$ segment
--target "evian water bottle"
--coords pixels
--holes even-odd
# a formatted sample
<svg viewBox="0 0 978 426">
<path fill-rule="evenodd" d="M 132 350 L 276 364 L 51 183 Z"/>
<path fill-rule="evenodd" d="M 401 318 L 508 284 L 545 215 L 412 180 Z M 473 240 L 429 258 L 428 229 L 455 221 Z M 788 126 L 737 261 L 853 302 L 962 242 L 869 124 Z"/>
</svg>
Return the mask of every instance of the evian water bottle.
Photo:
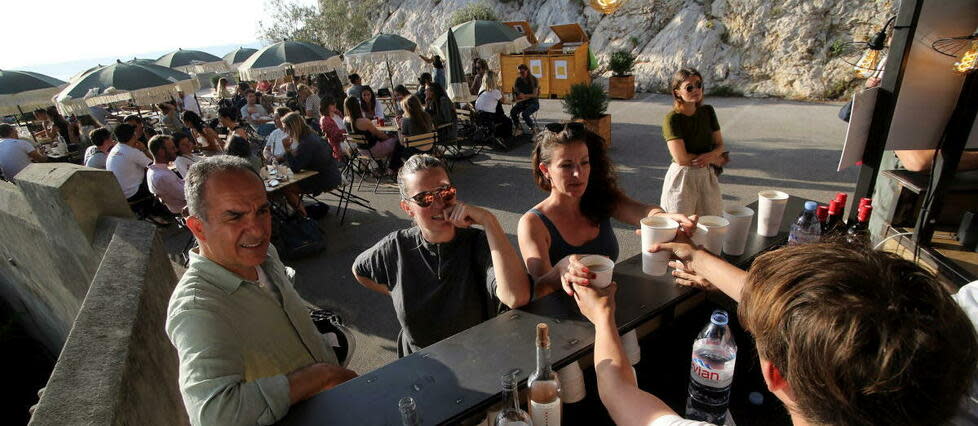
<svg viewBox="0 0 978 426">
<path fill-rule="evenodd" d="M 717 425 L 724 425 L 734 371 L 737 348 L 728 325 L 728 313 L 718 309 L 712 313 L 710 322 L 698 335 L 693 345 L 688 399 L 685 415 L 687 419 L 703 421 Z"/>
</svg>

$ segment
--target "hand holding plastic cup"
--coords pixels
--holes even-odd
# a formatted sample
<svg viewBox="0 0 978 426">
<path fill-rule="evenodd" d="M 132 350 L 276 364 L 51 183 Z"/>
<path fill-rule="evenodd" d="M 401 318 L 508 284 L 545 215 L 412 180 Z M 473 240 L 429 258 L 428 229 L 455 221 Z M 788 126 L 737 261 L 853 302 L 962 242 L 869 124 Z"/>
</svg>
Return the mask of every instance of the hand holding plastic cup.
<svg viewBox="0 0 978 426">
<path fill-rule="evenodd" d="M 743 255 L 750 230 L 750 224 L 755 212 L 751 209 L 746 207 L 729 207 L 724 210 L 724 217 L 729 223 L 723 243 L 723 252 L 729 255 Z"/>
<path fill-rule="evenodd" d="M 774 190 L 767 190 L 758 192 L 757 234 L 767 237 L 772 237 L 777 235 L 780 229 L 785 209 L 789 195 L 785 192 Z"/>
<path fill-rule="evenodd" d="M 641 219 L 642 259 L 642 267 L 644 273 L 655 276 L 659 276 L 663 275 L 667 272 L 670 253 L 668 250 L 663 250 L 656 253 L 649 253 L 647 250 L 654 244 L 670 242 L 675 238 L 679 225 L 675 220 L 657 216 L 652 216 Z"/>
<path fill-rule="evenodd" d="M 717 216 L 701 216 L 697 224 L 697 229 L 691 238 L 694 243 L 702 246 L 708 251 L 715 255 L 719 256 L 722 252 L 724 240 L 730 222 L 725 218 Z"/>
<path fill-rule="evenodd" d="M 596 276 L 590 280 L 590 286 L 596 288 L 606 288 L 611 282 L 615 263 L 609 258 L 605 256 L 595 255 L 585 255 L 578 261 Z"/>
</svg>

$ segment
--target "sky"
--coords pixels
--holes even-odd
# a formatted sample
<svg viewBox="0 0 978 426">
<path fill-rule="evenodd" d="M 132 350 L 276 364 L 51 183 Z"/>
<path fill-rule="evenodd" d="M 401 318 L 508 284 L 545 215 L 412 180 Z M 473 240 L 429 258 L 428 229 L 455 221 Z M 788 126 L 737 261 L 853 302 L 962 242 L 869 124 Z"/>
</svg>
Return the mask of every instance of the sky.
<svg viewBox="0 0 978 426">
<path fill-rule="evenodd" d="M 0 69 L 31 70 L 64 79 L 91 66 L 118 58 L 146 57 L 151 52 L 153 59 L 178 48 L 208 50 L 215 47 L 227 48 L 222 52 L 210 52 L 221 56 L 239 45 L 258 47 L 258 24 L 265 11 L 265 0 L 166 0 L 158 1 L 136 0 L 47 0 L 42 2 L 28 1 L 8 1 L 3 7 L 5 43 L 0 55 Z"/>
</svg>

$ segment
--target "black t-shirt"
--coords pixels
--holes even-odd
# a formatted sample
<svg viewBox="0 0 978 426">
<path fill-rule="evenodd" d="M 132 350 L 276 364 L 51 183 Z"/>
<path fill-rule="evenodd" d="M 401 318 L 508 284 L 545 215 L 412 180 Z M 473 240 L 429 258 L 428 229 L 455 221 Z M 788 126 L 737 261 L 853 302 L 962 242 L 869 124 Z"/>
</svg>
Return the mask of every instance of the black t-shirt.
<svg viewBox="0 0 978 426">
<path fill-rule="evenodd" d="M 397 317 L 402 329 L 398 337 L 400 356 L 405 356 L 476 325 L 494 316 L 498 312 L 499 302 L 495 297 L 496 283 L 486 234 L 483 230 L 457 228 L 455 238 L 450 242 L 435 244 L 425 241 L 418 226 L 391 233 L 357 257 L 353 266 L 356 274 L 386 286 L 389 290 Z"/>
<path fill-rule="evenodd" d="M 534 95 L 538 86 L 536 77 L 532 75 L 527 75 L 529 76 L 525 79 L 521 77 L 517 77 L 514 84 L 514 91 L 519 94 L 523 94 Z"/>
</svg>

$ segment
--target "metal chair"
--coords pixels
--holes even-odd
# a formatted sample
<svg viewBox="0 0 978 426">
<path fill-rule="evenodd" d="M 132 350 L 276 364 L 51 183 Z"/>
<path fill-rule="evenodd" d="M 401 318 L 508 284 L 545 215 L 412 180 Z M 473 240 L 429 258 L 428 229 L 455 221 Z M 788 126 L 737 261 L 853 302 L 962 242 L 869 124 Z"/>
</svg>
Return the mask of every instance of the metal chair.
<svg viewBox="0 0 978 426">
<path fill-rule="evenodd" d="M 353 160 L 354 173 L 360 176 L 360 182 L 356 189 L 360 191 L 367 175 L 371 175 L 375 177 L 376 183 L 373 193 L 377 193 L 389 166 L 390 157 L 381 158 L 375 157 L 370 151 L 370 146 L 367 140 L 366 136 L 350 131 L 347 136 L 348 140 L 352 141 L 358 148 L 358 152 Z M 375 162 L 382 171 L 379 173 L 373 173 L 371 167 Z M 396 183 L 392 177 L 391 182 Z"/>
</svg>

